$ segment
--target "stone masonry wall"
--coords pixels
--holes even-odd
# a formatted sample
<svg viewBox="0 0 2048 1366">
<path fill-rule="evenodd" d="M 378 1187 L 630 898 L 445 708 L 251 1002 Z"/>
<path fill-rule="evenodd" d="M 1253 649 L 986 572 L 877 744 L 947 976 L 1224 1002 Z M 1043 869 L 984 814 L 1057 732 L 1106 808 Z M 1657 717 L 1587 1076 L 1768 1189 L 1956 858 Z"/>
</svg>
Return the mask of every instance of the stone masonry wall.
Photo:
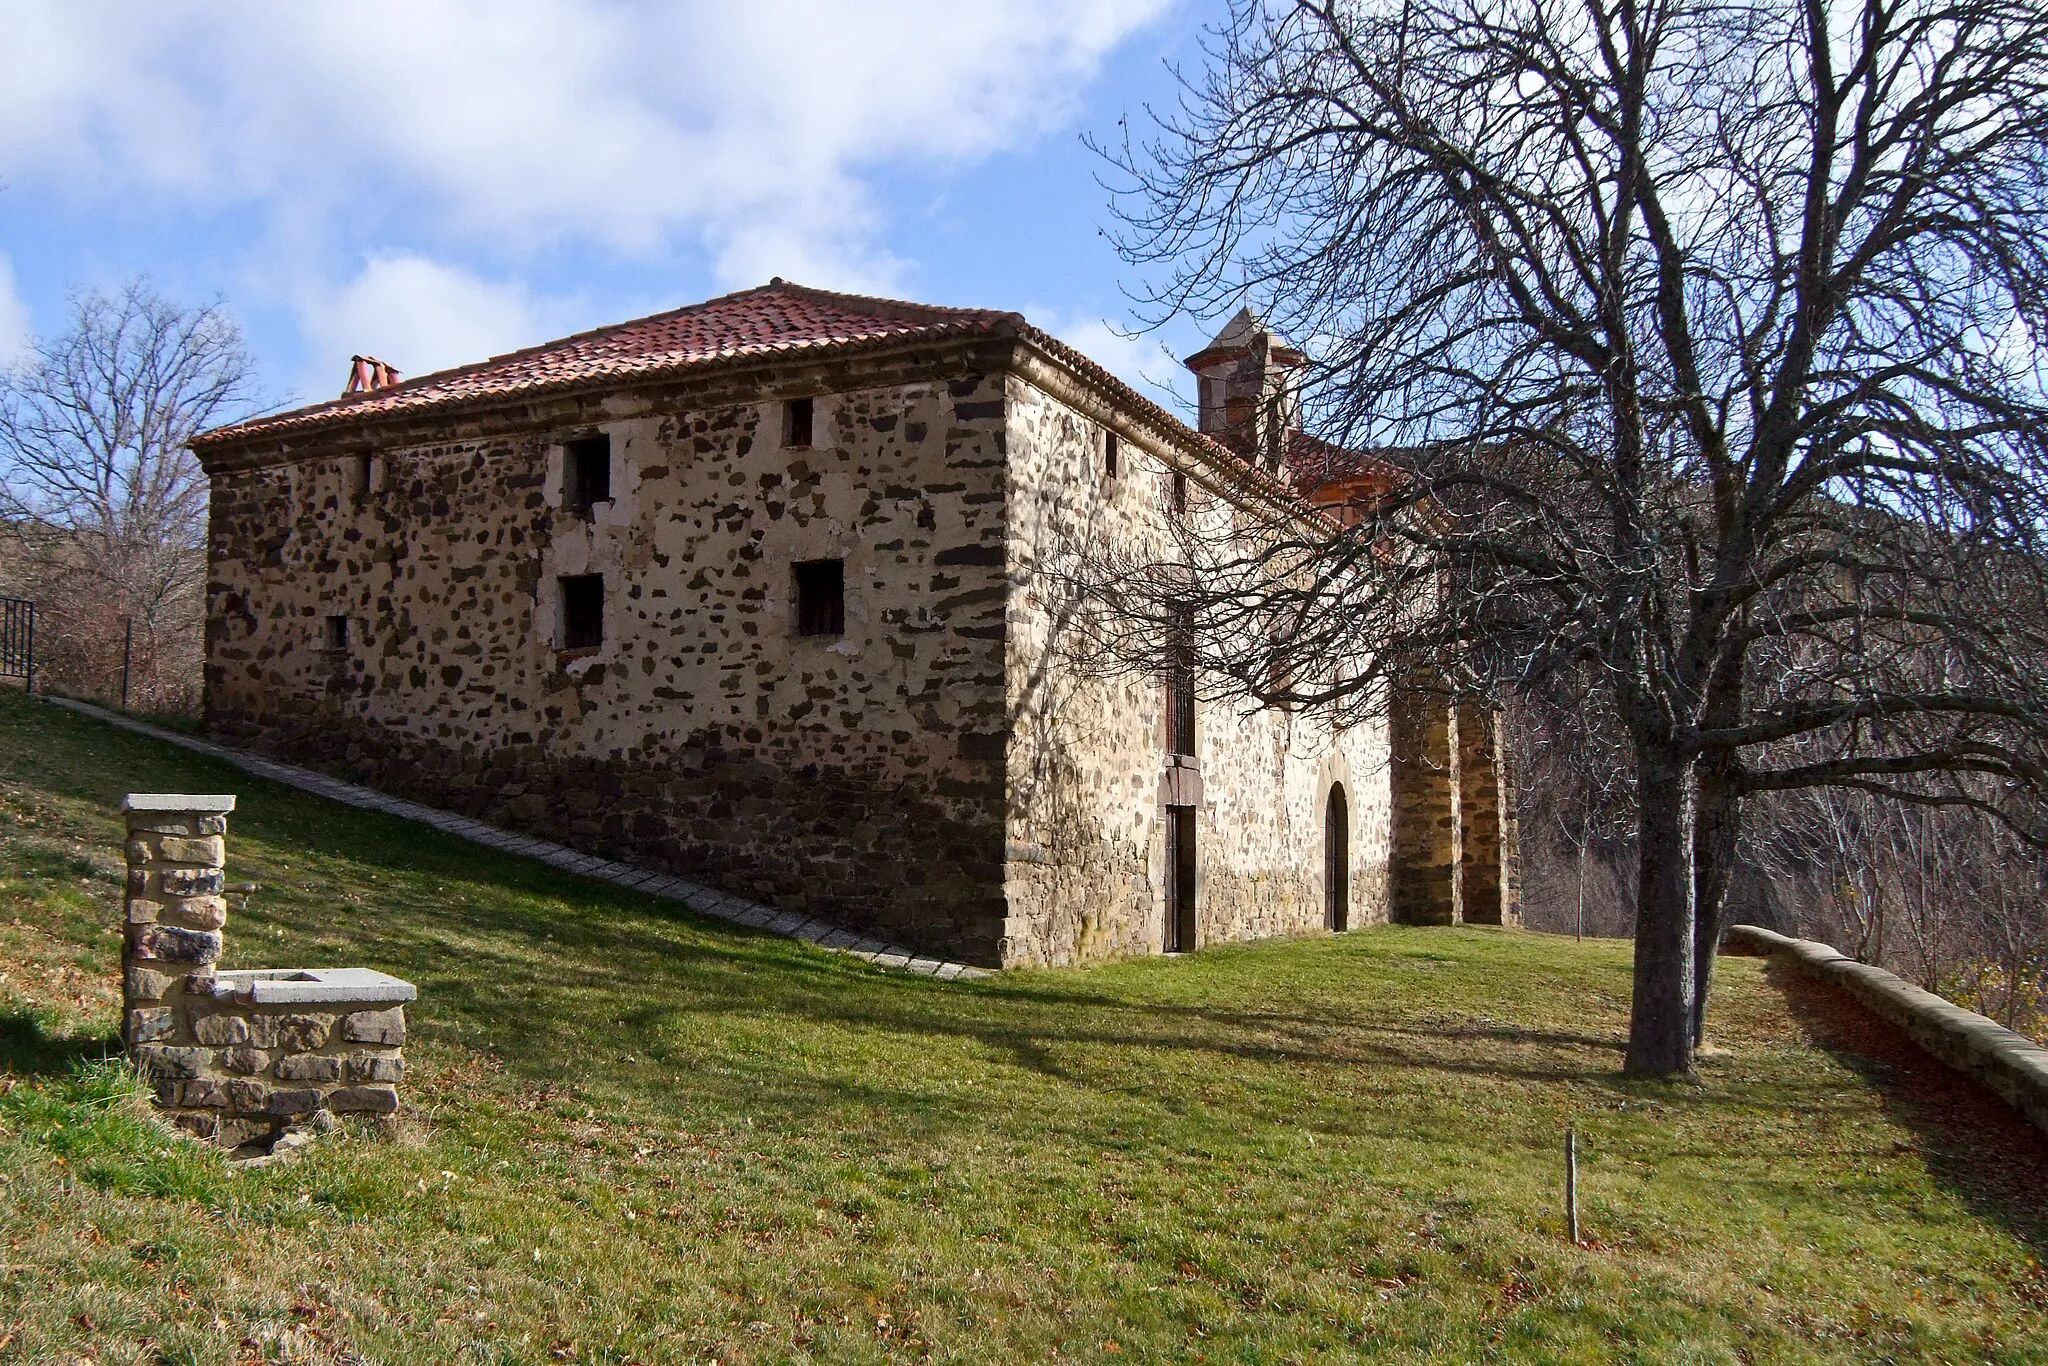
<svg viewBox="0 0 2048 1366">
<path fill-rule="evenodd" d="M 236 803 L 232 796 L 133 795 L 125 800 L 128 875 L 125 902 L 123 1040 L 153 1086 L 158 1105 L 181 1129 L 230 1149 L 273 1139 L 283 1127 L 321 1112 L 391 1114 L 397 1110 L 405 1025 L 402 1001 L 392 988 L 410 988 L 380 974 L 362 973 L 376 984 L 371 990 L 336 990 L 311 980 L 317 974 L 220 972 L 226 917 L 224 881 L 226 819 Z M 289 983 L 286 994 L 329 996 L 325 1002 L 256 1003 L 256 981 L 306 977 L 308 984 Z"/>
<path fill-rule="evenodd" d="M 1004 790 L 1004 386 L 965 353 L 878 363 L 795 366 L 598 400 L 585 398 L 366 434 L 342 433 L 213 473 L 207 719 L 219 734 L 443 807 L 679 873 L 978 963 L 1001 963 Z M 841 556 L 845 559 L 845 634 L 834 639 L 795 633 L 793 564 Z M 564 442 L 601 432 L 612 438 L 611 498 L 584 517 L 564 505 Z M 593 573 L 605 576 L 604 641 L 593 651 L 561 649 L 558 578 Z M 784 400 L 814 398 L 814 443 L 784 445 Z M 348 620 L 347 648 L 329 649 L 329 616 Z M 373 460 L 370 495 L 352 493 L 362 457 Z"/>
<path fill-rule="evenodd" d="M 1393 706 L 1393 803 L 1392 918 L 1404 924 L 1519 924 L 1519 830 L 1504 769 L 1505 739 L 1499 714 L 1475 704 L 1448 706 L 1435 692 L 1419 689 L 1398 696 Z"/>
<path fill-rule="evenodd" d="M 1169 516 L 1229 517 L 1229 506 L 1191 477 L 1187 513 L 1172 511 L 1169 454 L 1123 425 L 1116 475 L 1106 474 L 1103 439 L 1113 411 L 1089 411 L 1014 375 L 1010 380 L 1010 586 L 1007 663 L 1010 729 L 1007 890 L 1012 961 L 1053 964 L 1162 949 L 1166 936 L 1165 813 L 1170 804 L 1196 807 L 1197 944 L 1320 931 L 1324 923 L 1324 823 L 1332 784 L 1344 785 L 1350 816 L 1349 924 L 1385 921 L 1389 775 L 1384 727 L 1362 726 L 1341 734 L 1280 710 L 1198 708 L 1196 754 L 1186 764 L 1165 754 L 1164 687 L 1156 677 L 1091 678 L 1068 666 L 1062 651 L 1077 607 L 1059 567 L 1110 543 L 1151 555 L 1167 552 Z"/>
<path fill-rule="evenodd" d="M 1192 763 L 1166 761 L 1159 679 L 1086 679 L 1061 663 L 1072 608 L 1040 566 L 1059 537 L 1116 537 L 1135 547 L 1166 543 L 1172 442 L 1096 393 L 1055 393 L 1007 341 L 834 362 L 779 362 L 605 396 L 537 398 L 520 407 L 417 416 L 210 459 L 213 498 L 207 680 L 207 721 L 218 734 L 432 804 L 701 880 L 971 962 L 1004 966 L 1157 951 L 1164 939 L 1164 810 L 1197 808 L 1199 941 L 1317 930 L 1324 922 L 1323 825 L 1334 784 L 1347 795 L 1350 925 L 1386 920 L 1407 808 L 1394 726 L 1366 725 L 1339 736 L 1289 713 L 1203 709 Z M 796 633 L 794 564 L 843 558 L 846 631 L 836 639 Z M 565 498 L 566 443 L 600 433 L 612 442 L 611 497 L 580 515 Z M 603 644 L 563 649 L 560 578 L 604 576 Z M 784 443 L 786 402 L 813 399 L 816 436 L 807 448 Z M 1194 469 L 1189 516 L 1226 517 L 1230 508 Z M 1105 481 L 1100 461 L 1106 424 L 1123 435 L 1122 473 Z M 1447 894 L 1457 860 L 1442 854 Z"/>
<path fill-rule="evenodd" d="M 1460 917 L 1465 923 L 1501 925 L 1517 923 L 1516 886 L 1510 870 L 1514 851 L 1507 824 L 1513 803 L 1503 803 L 1499 760 L 1503 739 L 1498 712 L 1470 703 L 1452 709 L 1451 720 L 1456 740 L 1456 783 L 1459 818 L 1458 896 Z"/>
<path fill-rule="evenodd" d="M 1393 789 L 1391 919 L 1404 924 L 1454 924 L 1460 919 L 1457 892 L 1459 850 L 1454 751 L 1448 712 L 1437 697 L 1419 690 L 1397 694 L 1391 706 Z"/>
</svg>

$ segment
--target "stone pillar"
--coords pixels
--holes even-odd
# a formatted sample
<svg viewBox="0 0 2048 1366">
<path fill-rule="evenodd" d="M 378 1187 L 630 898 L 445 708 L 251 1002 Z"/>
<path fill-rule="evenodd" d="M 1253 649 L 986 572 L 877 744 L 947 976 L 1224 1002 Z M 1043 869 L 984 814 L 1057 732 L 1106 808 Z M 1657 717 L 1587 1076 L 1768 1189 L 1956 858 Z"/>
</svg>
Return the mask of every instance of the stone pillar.
<svg viewBox="0 0 2048 1366">
<path fill-rule="evenodd" d="M 1412 924 L 1456 924 L 1457 823 L 1455 807 L 1455 761 L 1448 710 L 1440 699 L 1424 692 L 1397 693 L 1390 708 L 1393 795 L 1390 914 L 1394 922 Z"/>
<path fill-rule="evenodd" d="M 1495 761 L 1496 741 L 1493 713 L 1481 706 L 1467 703 L 1452 710 L 1452 721 L 1457 762 L 1458 852 L 1457 900 L 1464 923 L 1497 925 L 1502 923 L 1501 841 L 1499 787 Z"/>
<path fill-rule="evenodd" d="M 1454 896 L 1462 922 L 1510 926 L 1519 922 L 1519 828 L 1513 811 L 1512 789 L 1505 771 L 1505 729 L 1501 714 L 1481 705 L 1468 703 L 1452 710 L 1452 747 L 1456 761 L 1454 792 L 1457 832 L 1457 869 Z"/>
<path fill-rule="evenodd" d="M 1505 715 L 1496 712 L 1493 717 L 1494 763 L 1499 814 L 1499 855 L 1500 923 L 1504 926 L 1519 926 L 1521 893 L 1519 823 L 1515 781 Z"/>
<path fill-rule="evenodd" d="M 210 999 L 222 949 L 226 907 L 224 892 L 224 840 L 227 816 L 236 806 L 233 795 L 129 794 L 121 803 L 127 824 L 122 1030 L 124 1043 L 155 1084 L 158 1104 L 177 1117 L 186 1109 L 185 1082 L 203 1075 L 210 1060 L 205 1050 L 194 1045 L 185 1026 L 188 1000 L 195 994 Z M 211 1116 L 182 1126 L 212 1136 Z"/>
<path fill-rule="evenodd" d="M 123 1037 L 131 1055 L 154 1087 L 158 1105 L 179 1128 L 228 1148 L 273 1145 L 297 1125 L 330 1123 L 333 1112 L 391 1116 L 399 1107 L 397 1087 L 403 1075 L 404 1005 L 417 997 L 413 985 L 372 970 L 355 968 L 222 971 L 225 828 L 235 797 L 131 794 L 122 802 L 128 825 Z"/>
<path fill-rule="evenodd" d="M 226 907 L 224 892 L 224 840 L 227 816 L 236 806 L 233 795 L 131 794 L 125 797 L 127 878 L 125 906 L 123 1039 L 130 1049 L 177 1033 L 178 1009 L 192 986 L 208 994 L 222 952 Z"/>
</svg>

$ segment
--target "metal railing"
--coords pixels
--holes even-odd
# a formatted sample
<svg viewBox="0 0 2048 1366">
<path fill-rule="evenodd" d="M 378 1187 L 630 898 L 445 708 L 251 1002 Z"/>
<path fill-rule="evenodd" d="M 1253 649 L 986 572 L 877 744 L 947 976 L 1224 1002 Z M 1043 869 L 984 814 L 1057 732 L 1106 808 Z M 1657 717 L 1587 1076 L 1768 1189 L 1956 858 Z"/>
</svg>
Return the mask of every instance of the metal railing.
<svg viewBox="0 0 2048 1366">
<path fill-rule="evenodd" d="M 30 600 L 0 597 L 0 678 L 17 677 L 23 679 L 29 691 L 33 691 L 35 660 L 35 604 Z"/>
</svg>

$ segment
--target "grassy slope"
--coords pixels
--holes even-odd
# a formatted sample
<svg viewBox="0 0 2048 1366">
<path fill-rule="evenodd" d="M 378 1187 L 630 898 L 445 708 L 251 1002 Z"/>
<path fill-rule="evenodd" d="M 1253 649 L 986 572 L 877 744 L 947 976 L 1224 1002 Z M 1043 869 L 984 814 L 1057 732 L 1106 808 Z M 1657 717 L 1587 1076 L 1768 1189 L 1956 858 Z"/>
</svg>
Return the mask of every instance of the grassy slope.
<svg viewBox="0 0 2048 1366">
<path fill-rule="evenodd" d="M 324 1360 L 348 1350 L 374 1361 L 1121 1360 L 2048 1360 L 2048 1283 L 2029 1251 L 2044 1245 L 2028 1200 L 1973 1184 L 1932 1118 L 1812 1044 L 1755 961 L 1730 961 L 1703 1087 L 1627 1084 L 1616 1075 L 1629 981 L 1625 947 L 1496 932 L 1392 929 L 952 986 L 889 974 L 269 786 L 211 763 L 0 693 L 0 1134 L 0 1360 Z M 119 1064 L 99 1063 L 117 1008 L 118 796 L 126 789 L 239 791 L 229 872 L 264 889 L 229 921 L 231 966 L 368 963 L 418 982 L 405 1131 L 393 1142 L 358 1134 L 279 1169 L 241 1173 L 158 1134 Z M 1560 1139 L 1568 1123 L 1581 1131 L 1590 1250 L 1563 1246 L 1556 1214 Z"/>
</svg>

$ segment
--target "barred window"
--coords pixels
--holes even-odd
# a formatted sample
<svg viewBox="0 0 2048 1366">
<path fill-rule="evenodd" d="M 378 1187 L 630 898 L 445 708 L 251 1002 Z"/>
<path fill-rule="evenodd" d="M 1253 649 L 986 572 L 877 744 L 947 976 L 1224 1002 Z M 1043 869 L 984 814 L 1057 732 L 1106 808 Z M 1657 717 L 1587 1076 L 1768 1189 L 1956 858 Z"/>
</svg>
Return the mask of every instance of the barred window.
<svg viewBox="0 0 2048 1366">
<path fill-rule="evenodd" d="M 1195 674 L 1194 626 L 1192 613 L 1182 613 L 1169 632 L 1166 670 L 1168 753 L 1179 756 L 1193 756 L 1195 752 L 1196 702 Z"/>
</svg>

